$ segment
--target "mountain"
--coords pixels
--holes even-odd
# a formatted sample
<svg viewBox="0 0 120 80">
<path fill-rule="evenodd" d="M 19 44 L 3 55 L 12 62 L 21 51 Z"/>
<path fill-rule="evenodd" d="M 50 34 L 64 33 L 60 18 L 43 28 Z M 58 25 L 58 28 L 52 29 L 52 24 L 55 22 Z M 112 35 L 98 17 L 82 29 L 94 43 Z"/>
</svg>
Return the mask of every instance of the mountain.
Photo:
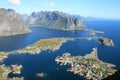
<svg viewBox="0 0 120 80">
<path fill-rule="evenodd" d="M 71 16 L 75 16 L 73 17 L 78 18 L 82 21 L 86 21 L 91 20 L 89 18 L 78 15 L 74 14 L 71 14 Z"/>
<path fill-rule="evenodd" d="M 23 19 L 21 15 L 17 13 L 13 10 L 12 9 L 8 9 L 0 8 L 0 36 L 7 36 L 19 34 L 29 33 L 30 31 L 30 30 L 27 26 L 24 19 Z"/>
<path fill-rule="evenodd" d="M 50 12 L 44 11 L 46 12 L 40 11 L 42 12 L 34 12 L 30 15 L 28 20 L 28 24 L 32 26 L 38 26 L 50 28 L 56 29 L 67 30 L 84 30 L 85 28 L 85 27 L 79 18 L 77 18 L 65 13 L 56 11 Z"/>
<path fill-rule="evenodd" d="M 90 17 L 86 17 L 74 14 L 70 14 L 76 18 L 78 18 L 82 21 L 86 21 L 99 20 L 103 20 L 104 18 L 91 17 L 89 16 Z"/>
</svg>

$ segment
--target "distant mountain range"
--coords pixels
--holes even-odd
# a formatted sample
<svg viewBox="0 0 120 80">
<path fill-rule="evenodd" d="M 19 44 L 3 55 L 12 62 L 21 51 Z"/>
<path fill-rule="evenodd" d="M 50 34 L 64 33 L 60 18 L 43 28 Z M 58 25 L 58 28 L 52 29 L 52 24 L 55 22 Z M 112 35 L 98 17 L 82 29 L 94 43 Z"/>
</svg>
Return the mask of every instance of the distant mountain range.
<svg viewBox="0 0 120 80">
<path fill-rule="evenodd" d="M 97 20 L 100 20 L 104 18 L 88 17 L 84 17 L 79 15 L 69 14 L 57 11 L 46 11 L 34 12 L 29 15 L 25 14 L 20 14 L 16 13 L 13 9 L 8 9 L 0 8 L 0 36 L 7 36 L 19 34 L 29 33 L 30 32 L 30 28 L 29 30 L 28 26 L 37 26 L 49 28 L 55 29 L 66 30 L 84 30 L 85 28 L 84 23 L 83 25 L 82 21 Z"/>
<path fill-rule="evenodd" d="M 84 30 L 85 28 L 85 27 L 81 21 L 80 19 L 65 13 L 56 11 L 50 12 L 44 11 L 46 12 L 40 11 L 42 12 L 34 12 L 30 15 L 28 19 L 28 23 L 29 25 L 38 26 L 50 28 L 56 29 L 67 30 Z"/>
<path fill-rule="evenodd" d="M 30 32 L 30 29 L 26 26 L 37 26 L 49 28 L 55 29 L 66 30 L 84 30 L 85 28 L 85 27 L 81 21 L 81 19 L 74 16 L 70 15 L 66 13 L 56 11 L 50 12 L 46 11 L 34 12 L 30 14 L 32 15 L 26 15 L 26 14 L 24 15 L 16 13 L 13 9 L 8 9 L 0 8 L 0 36 L 7 36 L 19 34 L 22 34 Z"/>
<path fill-rule="evenodd" d="M 13 10 L 11 9 L 7 9 L 1 8 L 0 11 L 0 36 L 7 36 L 19 34 L 29 33 L 30 31 L 30 29 L 29 29 L 24 21 L 24 20 L 21 15 L 17 13 Z"/>
</svg>

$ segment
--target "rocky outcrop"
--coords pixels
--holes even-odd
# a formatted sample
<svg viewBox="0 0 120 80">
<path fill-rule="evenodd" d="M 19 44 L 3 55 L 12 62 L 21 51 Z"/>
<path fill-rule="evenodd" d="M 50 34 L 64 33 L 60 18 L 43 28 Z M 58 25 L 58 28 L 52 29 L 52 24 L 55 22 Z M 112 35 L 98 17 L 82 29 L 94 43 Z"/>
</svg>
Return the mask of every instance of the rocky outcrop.
<svg viewBox="0 0 120 80">
<path fill-rule="evenodd" d="M 85 26 L 84 26 L 79 18 L 77 18 L 65 13 L 56 11 L 50 12 L 46 12 L 40 11 L 42 12 L 33 12 L 30 16 L 28 20 L 29 25 L 39 26 L 44 27 L 56 29 L 67 30 L 84 30 L 85 28 Z"/>
<path fill-rule="evenodd" d="M 13 10 L 11 9 L 7 9 L 7 10 L 3 8 L 1 8 L 0 11 L 0 36 L 7 36 L 19 34 L 29 33 L 30 31 L 25 22 L 21 15 L 17 13 Z"/>
<path fill-rule="evenodd" d="M 114 46 L 113 40 L 111 39 L 106 38 L 102 37 L 99 37 L 98 39 L 99 43 L 100 43 L 107 46 Z"/>
</svg>

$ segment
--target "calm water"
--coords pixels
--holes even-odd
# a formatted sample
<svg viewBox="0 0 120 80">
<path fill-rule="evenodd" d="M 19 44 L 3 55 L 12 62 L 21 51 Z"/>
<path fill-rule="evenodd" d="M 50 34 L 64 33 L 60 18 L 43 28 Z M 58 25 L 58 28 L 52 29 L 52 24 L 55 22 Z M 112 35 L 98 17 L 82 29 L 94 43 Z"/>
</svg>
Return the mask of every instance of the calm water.
<svg viewBox="0 0 120 80">
<path fill-rule="evenodd" d="M 23 66 L 22 73 L 19 75 L 14 75 L 17 76 L 21 76 L 25 77 L 25 80 L 85 80 L 84 78 L 74 74 L 66 71 L 66 68 L 70 67 L 68 66 L 61 66 L 57 64 L 56 63 L 54 60 L 57 55 L 60 55 L 64 53 L 65 52 L 69 52 L 73 54 L 71 55 L 84 55 L 87 53 L 91 52 L 91 51 L 93 47 L 97 47 L 98 49 L 99 54 L 99 58 L 104 61 L 115 64 L 117 69 L 120 69 L 120 57 L 119 59 L 120 53 L 120 36 L 119 38 L 120 32 L 120 21 L 114 21 L 111 20 L 107 21 L 94 21 L 84 22 L 87 28 L 92 28 L 96 30 L 100 30 L 105 32 L 104 36 L 109 38 L 113 39 L 114 43 L 115 43 L 115 47 L 109 47 L 98 44 L 95 40 L 88 41 L 82 40 L 68 41 L 67 43 L 63 44 L 59 50 L 54 52 L 50 51 L 44 51 L 38 55 L 23 54 L 15 55 L 17 54 L 10 55 L 8 59 L 5 59 L 4 63 L 7 65 L 16 64 L 22 64 Z M 31 44 L 41 39 L 56 37 L 76 37 L 89 36 L 89 34 L 85 31 L 65 31 L 49 29 L 37 27 L 32 28 L 30 29 L 34 32 L 27 34 L 14 36 L 10 37 L 6 37 L 0 38 L 0 51 L 10 51 L 19 49 Z M 36 77 L 36 73 L 40 73 L 43 72 L 48 74 L 46 77 L 42 78 Z M 9 77 L 13 77 L 13 74 L 9 74 Z"/>
</svg>

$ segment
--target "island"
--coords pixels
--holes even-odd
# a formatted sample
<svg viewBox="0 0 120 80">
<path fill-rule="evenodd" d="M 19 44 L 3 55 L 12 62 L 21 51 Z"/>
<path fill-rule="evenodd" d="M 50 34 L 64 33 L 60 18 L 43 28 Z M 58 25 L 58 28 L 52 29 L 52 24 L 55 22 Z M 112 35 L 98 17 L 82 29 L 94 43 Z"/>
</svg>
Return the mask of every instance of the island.
<svg viewBox="0 0 120 80">
<path fill-rule="evenodd" d="M 41 78 L 43 78 L 47 76 L 47 73 L 38 73 L 35 75 Z"/>
<path fill-rule="evenodd" d="M 21 74 L 22 65 L 17 66 L 19 65 L 11 65 L 11 70 L 13 74 Z"/>
<path fill-rule="evenodd" d="M 104 32 L 91 29 L 88 30 L 90 35 L 93 36 L 95 36 L 97 34 L 104 34 Z"/>
<path fill-rule="evenodd" d="M 109 46 L 114 46 L 114 44 L 112 39 L 110 39 L 103 37 L 99 37 L 98 40 L 98 42 L 104 45 Z"/>
<path fill-rule="evenodd" d="M 94 38 L 98 40 L 97 41 L 101 44 L 108 46 L 114 46 L 114 44 L 113 40 L 105 37 L 99 36 L 95 36 L 98 34 L 103 34 L 104 32 L 103 31 L 99 31 L 91 29 L 87 29 L 87 30 L 92 37 L 86 37 L 85 40 L 89 40 L 88 41 Z"/>
<path fill-rule="evenodd" d="M 77 38 L 79 39 L 83 39 L 87 41 L 93 40 L 94 39 L 100 44 L 102 44 L 106 46 L 112 46 L 113 48 L 114 44 L 113 40 L 105 37 L 93 36 L 94 37 L 89 37 Z"/>
<path fill-rule="evenodd" d="M 64 43 L 69 40 L 73 40 L 73 38 L 52 38 L 48 39 L 44 39 L 40 40 L 37 42 L 22 49 L 16 51 L 19 53 L 27 53 L 34 54 L 38 54 L 42 51 L 45 50 L 49 50 L 54 51 L 59 49 L 63 43 Z"/>
<path fill-rule="evenodd" d="M 16 74 L 20 74 L 21 73 L 22 65 L 16 65 L 6 66 L 5 64 L 1 64 L 3 65 L 0 65 L 0 80 L 24 80 L 24 78 L 22 77 L 18 77 L 8 78 L 8 74 L 12 72 L 12 73 Z"/>
<path fill-rule="evenodd" d="M 22 77 L 18 77 L 8 78 L 8 74 L 10 73 L 17 74 L 21 74 L 22 65 L 16 65 L 18 64 L 14 65 L 7 66 L 4 64 L 1 63 L 5 60 L 4 59 L 8 58 L 8 55 L 13 54 L 12 50 L 11 52 L 0 52 L 0 64 L 1 62 L 0 67 L 0 80 L 24 80 L 24 78 Z"/>
<path fill-rule="evenodd" d="M 69 53 L 65 53 L 61 56 L 57 56 L 55 60 L 57 63 L 60 63 L 60 65 L 65 65 L 69 64 L 70 66 L 70 68 L 66 70 L 72 72 L 75 74 L 79 74 L 77 75 L 83 76 L 87 79 L 94 80 L 100 80 L 105 78 L 115 73 L 116 70 L 112 68 L 116 66 L 115 65 L 104 62 L 98 59 L 98 55 L 97 48 L 93 48 L 93 51 L 89 54 L 84 55 L 86 56 L 71 56 L 71 54 Z"/>
</svg>

